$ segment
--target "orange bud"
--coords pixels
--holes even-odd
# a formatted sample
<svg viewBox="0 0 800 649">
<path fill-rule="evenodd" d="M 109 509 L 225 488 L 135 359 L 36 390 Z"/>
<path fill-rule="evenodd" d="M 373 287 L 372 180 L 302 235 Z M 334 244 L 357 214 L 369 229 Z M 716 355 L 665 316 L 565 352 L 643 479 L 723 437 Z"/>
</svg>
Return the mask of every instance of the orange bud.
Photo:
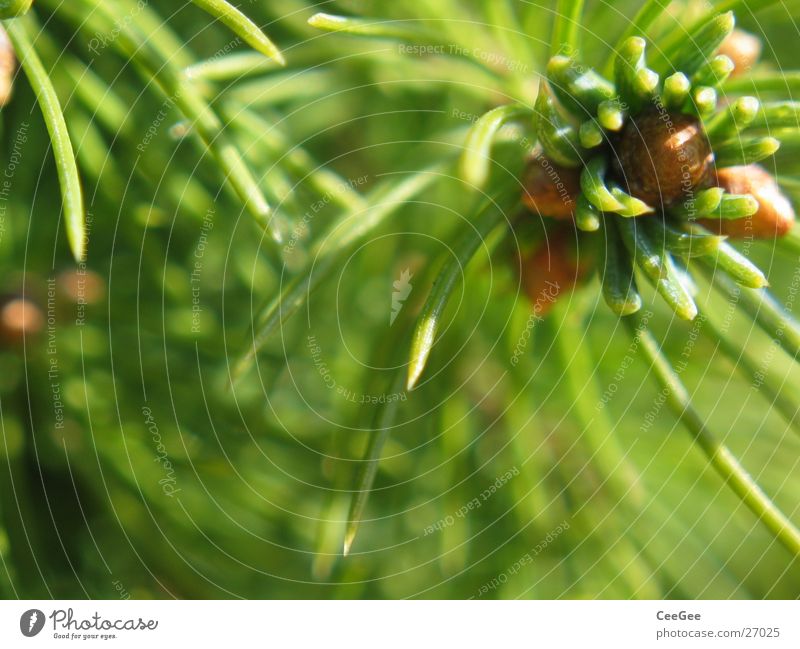
<svg viewBox="0 0 800 649">
<path fill-rule="evenodd" d="M 14 50 L 10 40 L 5 30 L 0 25 L 0 107 L 5 106 L 9 101 L 11 97 L 13 86 L 13 80 L 16 69 L 16 58 Z"/>
<path fill-rule="evenodd" d="M 526 169 L 523 180 L 524 188 L 523 201 L 530 210 L 543 216 L 561 220 L 566 219 L 571 219 L 575 208 L 575 200 L 580 190 L 580 181 L 579 170 L 566 168 L 555 164 L 543 156 L 537 156 L 530 160 Z"/>
<path fill-rule="evenodd" d="M 758 238 L 762 239 L 781 237 L 790 231 L 795 221 L 795 212 L 790 202 L 782 193 L 777 183 L 769 173 L 757 164 L 724 168 L 717 172 L 717 184 L 731 194 L 750 194 L 759 202 L 759 208 L 756 213 L 748 217 L 733 220 L 721 219 L 699 219 L 700 223 L 712 231 L 735 238 Z"/>
<path fill-rule="evenodd" d="M 30 300 L 22 298 L 13 298 L 5 303 L 0 310 L 0 330 L 3 339 L 11 343 L 21 343 L 25 336 L 33 336 L 42 330 L 44 323 L 44 317 L 40 308 Z"/>
<path fill-rule="evenodd" d="M 105 283 L 101 276 L 91 270 L 85 269 L 83 270 L 68 270 L 63 272 L 59 275 L 57 283 L 60 290 L 69 301 L 78 304 L 93 304 L 99 302 L 105 297 L 106 289 Z"/>
<path fill-rule="evenodd" d="M 718 54 L 727 56 L 734 62 L 734 68 L 731 76 L 738 76 L 749 71 L 760 57 L 762 49 L 762 44 L 759 38 L 743 30 L 735 29 L 723 42 L 719 49 Z"/>
</svg>

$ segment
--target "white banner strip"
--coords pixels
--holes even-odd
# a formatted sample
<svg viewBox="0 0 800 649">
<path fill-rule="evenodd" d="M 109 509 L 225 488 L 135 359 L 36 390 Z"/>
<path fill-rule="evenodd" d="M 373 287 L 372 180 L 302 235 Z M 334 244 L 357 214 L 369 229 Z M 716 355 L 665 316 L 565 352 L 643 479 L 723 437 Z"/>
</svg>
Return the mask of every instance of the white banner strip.
<svg viewBox="0 0 800 649">
<path fill-rule="evenodd" d="M 92 646 L 96 643 L 119 648 L 185 647 L 189 641 L 201 642 L 203 646 L 248 647 L 402 648 L 419 647 L 473 647 L 485 649 L 514 643 L 518 646 L 536 647 L 546 643 L 563 646 L 631 648 L 685 646 L 800 648 L 800 604 L 796 601 L 703 601 L 699 602 L 529 601 L 399 601 L 331 601 L 126 601 L 0 601 L 0 647 Z"/>
</svg>

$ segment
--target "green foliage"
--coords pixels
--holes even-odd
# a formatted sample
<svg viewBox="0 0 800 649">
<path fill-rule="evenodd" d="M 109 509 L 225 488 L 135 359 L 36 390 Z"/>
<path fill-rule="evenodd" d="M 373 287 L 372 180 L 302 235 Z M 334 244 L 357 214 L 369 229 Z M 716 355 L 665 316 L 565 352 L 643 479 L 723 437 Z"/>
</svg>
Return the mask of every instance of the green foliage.
<svg viewBox="0 0 800 649">
<path fill-rule="evenodd" d="M 322 13 L 303 0 L 246 4 L 204 0 L 169 8 L 127 0 L 39 0 L 27 16 L 4 22 L 23 66 L 2 114 L 6 189 L 0 183 L 0 251 L 5 293 L 0 312 L 21 297 L 40 315 L 21 337 L 2 320 L 0 396 L 0 594 L 4 597 L 420 597 L 483 598 L 782 597 L 799 596 L 796 400 L 786 386 L 797 380 L 800 327 L 795 320 L 797 239 L 735 246 L 691 222 L 699 215 L 740 216 L 753 210 L 752 198 L 701 190 L 692 206 L 672 205 L 667 221 L 639 226 L 656 211 L 618 187 L 608 153 L 615 132 L 656 94 L 671 108 L 698 103 L 720 161 L 762 160 L 797 190 L 797 75 L 791 41 L 777 40 L 752 74 L 728 77 L 729 65 L 714 53 L 742 2 L 682 3 L 519 2 L 338 0 Z M 545 320 L 534 316 L 519 280 L 520 259 L 558 241 L 558 224 L 520 209 L 522 168 L 536 147 L 582 176 L 577 226 L 562 249 L 586 270 L 579 288 L 563 291 Z M 788 16 L 776 6 L 755 18 L 743 10 L 738 22 L 767 38 Z"/>
</svg>

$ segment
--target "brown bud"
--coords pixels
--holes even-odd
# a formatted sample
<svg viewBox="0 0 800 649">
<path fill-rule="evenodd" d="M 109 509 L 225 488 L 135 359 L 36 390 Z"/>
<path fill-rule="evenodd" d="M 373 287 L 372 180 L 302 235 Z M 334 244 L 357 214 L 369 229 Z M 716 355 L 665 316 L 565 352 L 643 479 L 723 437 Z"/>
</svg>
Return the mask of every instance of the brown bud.
<svg viewBox="0 0 800 649">
<path fill-rule="evenodd" d="M 559 219 L 571 219 L 575 208 L 575 200 L 580 190 L 580 181 L 579 170 L 567 168 L 555 164 L 547 158 L 542 156 L 536 156 L 530 160 L 524 174 L 524 184 L 523 201 L 530 210 L 543 216 Z"/>
<path fill-rule="evenodd" d="M 520 257 L 521 278 L 522 286 L 530 301 L 535 315 L 541 317 L 547 314 L 560 295 L 571 290 L 587 274 L 589 267 L 585 260 L 581 260 L 576 253 L 574 240 L 575 236 L 573 229 L 556 231 L 543 241 L 532 251 Z"/>
<path fill-rule="evenodd" d="M 712 231 L 735 238 L 774 238 L 783 236 L 791 230 L 795 220 L 795 212 L 790 202 L 782 193 L 776 181 L 766 170 L 757 165 L 726 167 L 717 172 L 717 185 L 732 194 L 751 194 L 759 203 L 759 210 L 751 216 L 735 220 L 723 219 L 699 219 L 700 223 Z"/>
<path fill-rule="evenodd" d="M 12 93 L 14 76 L 16 69 L 16 58 L 14 50 L 10 40 L 4 28 L 0 25 L 0 107 L 5 106 L 10 100 Z"/>
<path fill-rule="evenodd" d="M 760 57 L 762 49 L 762 44 L 759 38 L 743 30 L 735 29 L 723 42 L 720 47 L 718 53 L 729 57 L 734 62 L 734 68 L 731 76 L 738 76 L 749 71 Z"/>
<path fill-rule="evenodd" d="M 12 298 L 5 303 L 0 310 L 0 332 L 4 340 L 10 343 L 20 343 L 25 337 L 34 335 L 42 330 L 44 323 L 44 317 L 40 308 L 33 301 L 23 298 Z"/>
<path fill-rule="evenodd" d="M 699 119 L 690 115 L 653 108 L 628 121 L 615 148 L 618 158 L 615 162 L 620 179 L 631 194 L 654 207 L 666 206 L 676 202 L 696 188 L 704 185 L 708 182 L 713 163 L 713 153 Z"/>
</svg>

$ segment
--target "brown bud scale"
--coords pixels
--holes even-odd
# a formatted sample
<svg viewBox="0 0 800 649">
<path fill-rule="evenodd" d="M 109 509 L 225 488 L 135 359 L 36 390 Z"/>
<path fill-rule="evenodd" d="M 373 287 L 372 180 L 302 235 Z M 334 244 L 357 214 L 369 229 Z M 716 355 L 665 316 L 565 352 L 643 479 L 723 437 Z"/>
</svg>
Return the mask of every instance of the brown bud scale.
<svg viewBox="0 0 800 649">
<path fill-rule="evenodd" d="M 580 259 L 575 250 L 575 231 L 571 229 L 561 229 L 553 233 L 533 250 L 520 256 L 521 280 L 522 286 L 532 306 L 533 313 L 538 317 L 544 317 L 552 308 L 560 296 L 571 290 L 586 277 L 591 267 L 586 257 Z"/>
<path fill-rule="evenodd" d="M 561 220 L 571 219 L 575 209 L 575 200 L 580 190 L 580 181 L 579 170 L 562 167 L 542 156 L 537 156 L 530 160 L 525 171 L 523 182 L 524 186 L 523 201 L 530 210 L 543 216 Z"/>
<path fill-rule="evenodd" d="M 634 119 L 629 120 L 614 148 L 617 155 L 615 166 L 623 187 L 632 195 L 657 208 L 675 203 L 709 182 L 713 165 L 713 153 L 698 117 L 680 113 L 670 113 L 663 109 L 654 107 L 644 112 Z"/>
</svg>

